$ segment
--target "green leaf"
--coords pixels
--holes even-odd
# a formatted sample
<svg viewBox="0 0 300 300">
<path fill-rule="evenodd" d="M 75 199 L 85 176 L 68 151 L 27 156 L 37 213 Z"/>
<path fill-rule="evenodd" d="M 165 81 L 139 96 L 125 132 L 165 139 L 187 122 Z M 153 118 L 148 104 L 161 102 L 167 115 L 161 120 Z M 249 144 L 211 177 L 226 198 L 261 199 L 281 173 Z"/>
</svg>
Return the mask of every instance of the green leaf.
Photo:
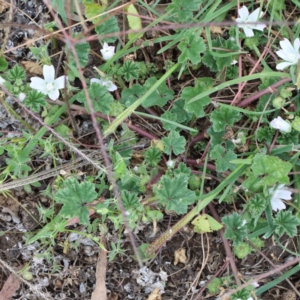
<svg viewBox="0 0 300 300">
<path fill-rule="evenodd" d="M 181 52 L 182 52 L 180 56 L 178 58 L 178 62 L 183 63 L 189 60 L 195 65 L 199 63 L 201 60 L 200 53 L 204 52 L 206 48 L 205 44 L 203 40 L 199 35 L 200 34 L 196 34 L 195 30 L 188 30 L 185 35 L 184 37 L 185 37 L 183 41 L 179 43 L 178 47 Z"/>
<path fill-rule="evenodd" d="M 122 93 L 121 94 L 121 98 L 120 102 L 126 106 L 127 107 L 128 107 L 138 100 L 138 99 L 144 95 L 147 90 L 146 90 L 145 86 L 142 86 L 138 84 L 135 84 L 130 88 L 123 89 Z"/>
<path fill-rule="evenodd" d="M 187 212 L 188 205 L 192 204 L 196 201 L 192 198 L 195 197 L 195 193 L 187 188 L 188 181 L 188 177 L 183 174 L 178 174 L 175 178 L 171 178 L 166 175 L 162 176 L 158 184 L 154 187 L 154 191 L 155 195 L 159 198 L 161 204 L 165 205 L 168 211 L 173 211 L 178 214 L 183 214 Z"/>
<path fill-rule="evenodd" d="M 240 244 L 239 245 L 234 247 L 233 251 L 236 256 L 240 259 L 242 259 L 246 257 L 246 256 L 252 252 L 253 248 L 247 243 L 244 242 Z"/>
<path fill-rule="evenodd" d="M 270 186 L 274 185 L 278 183 L 285 184 L 289 184 L 289 179 L 288 174 L 292 168 L 292 164 L 288 162 L 285 162 L 279 158 L 275 156 L 266 155 L 262 154 L 256 154 L 253 159 L 253 163 L 251 167 L 251 171 L 249 174 L 248 178 L 244 181 L 242 185 L 243 187 L 252 191 L 257 191 L 261 189 L 266 186 Z"/>
<path fill-rule="evenodd" d="M 245 222 L 242 218 L 241 215 L 236 212 L 235 212 L 231 215 L 229 215 L 222 218 L 222 222 L 226 225 L 226 230 L 225 228 L 224 236 L 226 239 L 230 239 L 233 240 L 234 245 L 236 246 L 240 245 L 243 241 L 243 238 L 247 236 L 247 227 Z"/>
<path fill-rule="evenodd" d="M 193 11 L 195 11 L 199 9 L 200 5 L 202 2 L 202 0 L 189 0 L 187 3 L 186 0 L 172 0 L 172 3 L 168 5 L 167 10 L 169 12 L 177 16 L 179 22 L 183 22 L 190 21 L 193 16 Z"/>
<path fill-rule="evenodd" d="M 111 94 L 107 91 L 106 87 L 101 85 L 97 83 L 91 83 L 88 89 L 89 94 L 92 104 L 93 107 L 96 112 L 101 112 L 104 114 L 108 114 L 110 110 L 110 106 L 112 102 L 113 103 L 114 99 Z M 89 108 L 85 97 L 84 91 L 81 91 L 74 96 L 71 98 L 74 98 L 81 103 L 83 103 L 88 112 L 89 112 Z"/>
<path fill-rule="evenodd" d="M 211 145 L 214 146 L 220 144 L 222 144 L 224 142 L 223 137 L 225 133 L 225 131 L 217 132 L 215 132 L 212 126 L 207 130 L 207 132 L 209 135 L 211 139 Z"/>
<path fill-rule="evenodd" d="M 94 2 L 90 3 L 87 3 L 86 0 L 84 4 L 85 10 L 85 16 L 89 19 L 102 13 L 103 11 L 103 7 L 99 5 L 100 4 Z M 101 17 L 96 18 L 92 19 L 92 23 L 95 24 L 100 23 L 101 21 Z"/>
<path fill-rule="evenodd" d="M 59 214 L 65 217 L 65 218 L 69 218 L 78 217 L 80 221 L 80 224 L 89 225 L 89 212 L 88 208 L 85 204 L 93 202 L 97 197 L 97 193 L 96 193 L 94 184 L 90 182 L 86 181 L 79 183 L 75 178 L 71 177 L 65 181 L 65 187 L 58 190 L 54 196 L 55 201 L 59 203 L 63 203 L 63 206 Z"/>
<path fill-rule="evenodd" d="M 103 23 L 95 27 L 95 30 L 96 32 L 101 38 L 101 41 L 108 43 L 112 43 L 116 41 L 117 37 L 119 34 L 120 30 L 118 26 L 118 22 L 116 18 L 115 16 L 111 17 Z M 115 33 L 117 34 L 115 36 L 107 37 L 102 37 L 103 36 L 111 34 L 112 34 Z M 101 20 L 103 20 L 107 18 L 107 15 L 103 17 L 101 17 Z"/>
<path fill-rule="evenodd" d="M 233 300 L 247 300 L 251 297 L 251 293 L 247 288 L 243 288 L 243 289 L 233 294 L 230 299 Z M 253 289 L 253 286 L 252 287 Z"/>
<path fill-rule="evenodd" d="M 82 68 L 83 68 L 87 65 L 90 52 L 90 47 L 89 43 L 85 42 L 83 43 L 79 43 L 75 44 L 75 46 L 76 54 L 77 54 L 81 69 Z M 72 52 L 70 52 L 69 57 L 69 64 L 71 64 L 75 66 L 77 66 L 74 56 Z"/>
<path fill-rule="evenodd" d="M 239 112 L 234 110 L 233 110 L 229 107 L 228 107 L 223 106 L 218 109 L 213 111 L 211 114 L 211 120 L 213 124 L 213 128 L 215 132 L 225 131 L 226 127 L 227 126 L 232 127 L 234 123 L 240 120 L 241 116 Z"/>
<path fill-rule="evenodd" d="M 8 64 L 4 56 L 1 56 L 0 59 L 0 71 L 3 71 L 7 69 L 8 68 Z"/>
<path fill-rule="evenodd" d="M 210 154 L 210 158 L 214 159 L 216 162 L 216 168 L 218 172 L 224 172 L 229 169 L 233 171 L 236 167 L 234 164 L 230 163 L 230 161 L 237 158 L 237 155 L 231 150 L 227 150 L 226 152 L 226 149 L 220 145 L 216 145 L 213 149 Z"/>
<path fill-rule="evenodd" d="M 180 100 L 176 101 L 170 111 L 171 112 L 177 115 L 177 121 L 178 123 L 182 123 L 186 121 L 189 121 L 192 117 L 192 113 L 188 113 L 186 109 L 184 107 L 184 103 L 185 103 L 184 99 L 178 99 Z"/>
<path fill-rule="evenodd" d="M 122 104 L 118 101 L 114 101 L 114 102 L 110 104 L 109 113 L 110 116 L 117 117 L 120 113 L 124 111 L 125 107 L 126 106 Z"/>
<path fill-rule="evenodd" d="M 141 19 L 138 12 L 133 4 L 129 4 L 125 9 L 129 14 L 128 13 L 127 18 L 129 25 L 130 29 L 134 30 L 138 30 L 142 28 L 142 24 Z M 140 34 L 134 33 L 129 33 L 128 35 L 129 39 L 136 38 L 134 39 L 141 38 L 143 35 L 143 33 L 138 33 Z M 137 16 L 132 16 L 135 15 Z"/>
<path fill-rule="evenodd" d="M 187 167 L 185 163 L 181 162 L 180 162 L 177 168 L 175 169 L 174 174 L 177 175 L 184 174 L 188 177 L 190 177 L 191 171 L 192 170 L 188 167 Z"/>
<path fill-rule="evenodd" d="M 209 283 L 207 287 L 209 291 L 210 294 L 212 295 L 216 294 L 220 292 L 220 288 L 222 285 L 222 280 L 219 278 L 213 278 L 211 282 Z"/>
<path fill-rule="evenodd" d="M 41 93 L 36 90 L 33 90 L 28 93 L 27 93 L 26 97 L 24 101 L 25 106 L 29 107 L 32 111 L 36 113 L 40 112 L 41 107 L 46 107 L 47 105 L 47 103 L 45 99 L 45 95 Z"/>
<path fill-rule="evenodd" d="M 75 45 L 75 48 L 76 52 L 80 65 L 81 68 L 83 68 L 87 65 L 90 52 L 90 47 L 89 43 L 83 42 L 85 43 L 79 43 Z M 76 61 L 74 56 L 72 52 L 70 51 L 68 55 L 69 56 L 69 60 L 68 65 L 69 66 L 68 77 L 69 80 L 72 81 L 76 78 L 79 78 L 79 73 Z"/>
<path fill-rule="evenodd" d="M 146 108 L 156 105 L 162 107 L 170 100 L 173 100 L 174 95 L 174 91 L 169 89 L 166 84 L 167 83 L 162 83 L 152 94 L 142 105 L 145 109 Z M 144 87 L 147 90 L 157 82 L 157 80 L 155 77 L 151 77 L 145 82 Z"/>
<path fill-rule="evenodd" d="M 167 137 L 162 138 L 162 140 L 164 147 L 164 153 L 170 155 L 172 151 L 175 155 L 178 155 L 184 152 L 185 150 L 185 145 L 186 141 L 184 137 L 182 136 L 177 132 L 173 130 L 172 130 Z"/>
<path fill-rule="evenodd" d="M 217 231 L 223 227 L 222 225 L 213 218 L 210 216 L 206 214 L 203 214 L 199 216 L 192 221 L 192 224 L 195 225 L 194 230 L 195 232 L 199 233 L 203 233 Z"/>
<path fill-rule="evenodd" d="M 295 237 L 297 233 L 297 227 L 300 223 L 299 219 L 295 216 L 293 216 L 291 211 L 286 211 L 280 210 L 276 215 L 274 222 L 275 227 L 276 225 L 275 231 L 279 236 L 280 238 L 286 231 L 286 234 L 290 237 Z"/>
<path fill-rule="evenodd" d="M 214 81 L 210 78 L 201 78 L 201 80 L 196 81 L 196 86 L 194 87 L 187 87 L 183 89 L 181 96 L 185 101 L 185 105 L 184 108 L 189 112 L 195 114 L 196 117 L 199 118 L 203 117 L 205 115 L 204 108 L 206 106 L 211 103 L 211 99 L 207 96 L 204 97 L 194 102 L 189 104 L 189 100 L 193 98 L 200 93 L 201 93 L 213 87 Z"/>
<path fill-rule="evenodd" d="M 265 199 L 265 197 L 260 194 L 255 194 L 255 196 L 251 198 L 250 199 L 248 204 L 248 208 L 251 214 L 256 216 L 258 215 L 259 217 L 266 208 L 267 203 Z"/>
<path fill-rule="evenodd" d="M 25 244 L 31 244 L 40 239 L 47 239 L 49 243 L 49 238 L 52 243 L 54 246 L 54 240 L 58 232 L 62 232 L 65 230 L 65 226 L 67 225 L 68 220 L 63 220 L 62 216 L 61 215 L 57 215 L 54 219 L 42 228 L 36 235 L 29 239 L 27 243 Z"/>
<path fill-rule="evenodd" d="M 11 81 L 15 81 L 19 79 L 23 80 L 26 79 L 26 73 L 24 69 L 16 64 L 12 69 L 8 71 L 8 80 Z"/>
<path fill-rule="evenodd" d="M 139 75 L 139 69 L 138 65 L 133 62 L 134 61 L 128 60 L 127 59 L 121 68 L 121 70 L 122 74 L 127 82 L 128 82 L 133 79 L 138 79 Z"/>
<path fill-rule="evenodd" d="M 177 118 L 177 116 L 176 114 L 169 111 L 167 111 L 161 115 L 161 118 L 174 122 L 176 122 Z M 166 130 L 170 130 L 175 129 L 178 127 L 174 124 L 172 124 L 163 120 L 162 119 L 163 127 Z"/>
<path fill-rule="evenodd" d="M 145 154 L 145 162 L 151 166 L 157 166 L 158 164 L 161 160 L 161 154 L 162 154 L 160 150 L 156 147 L 152 147 L 148 148 Z"/>
<path fill-rule="evenodd" d="M 228 67 L 231 66 L 232 61 L 237 58 L 237 56 L 236 52 L 240 50 L 238 45 L 234 42 L 230 40 L 231 39 L 226 40 L 222 38 L 218 38 L 212 41 L 212 45 L 213 51 L 207 50 L 204 53 L 203 59 L 203 63 L 211 69 L 211 71 L 215 72 L 223 70 L 224 67 Z M 231 54 L 231 52 L 235 52 L 235 54 Z"/>
<path fill-rule="evenodd" d="M 67 18 L 66 14 L 66 10 L 64 6 L 64 2 L 60 0 L 54 0 L 51 2 L 51 6 L 57 11 L 58 11 L 58 12 L 66 25 L 68 25 L 69 24 Z"/>
</svg>

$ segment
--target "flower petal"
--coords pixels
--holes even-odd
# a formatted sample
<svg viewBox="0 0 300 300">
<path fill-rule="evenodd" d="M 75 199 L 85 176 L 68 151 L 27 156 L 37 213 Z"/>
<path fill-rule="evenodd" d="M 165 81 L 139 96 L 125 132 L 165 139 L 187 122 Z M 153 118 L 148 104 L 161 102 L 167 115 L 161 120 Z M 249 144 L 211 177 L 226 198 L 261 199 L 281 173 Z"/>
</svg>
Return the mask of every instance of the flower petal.
<svg viewBox="0 0 300 300">
<path fill-rule="evenodd" d="M 244 32 L 247 37 L 253 37 L 254 35 L 254 33 L 252 29 L 248 27 L 243 27 Z"/>
<path fill-rule="evenodd" d="M 288 39 L 284 38 L 284 40 L 282 41 L 280 41 L 280 45 L 283 51 L 287 53 L 288 54 L 295 54 L 295 50 L 291 43 Z"/>
<path fill-rule="evenodd" d="M 276 194 L 276 198 L 277 197 L 280 199 L 287 200 L 291 200 L 292 198 L 291 196 L 292 192 L 287 190 L 277 190 Z"/>
<path fill-rule="evenodd" d="M 55 88 L 58 89 L 63 89 L 65 86 L 65 80 L 67 81 L 68 78 L 65 76 L 61 76 L 56 79 L 55 80 Z"/>
<path fill-rule="evenodd" d="M 275 198 L 273 199 L 272 197 L 271 202 L 272 209 L 275 211 L 280 210 L 287 208 L 286 207 L 286 206 L 279 198 Z"/>
<path fill-rule="evenodd" d="M 294 42 L 294 48 L 298 53 L 300 46 L 300 39 L 298 38 L 296 38 Z"/>
<path fill-rule="evenodd" d="M 293 65 L 293 63 L 285 62 L 281 62 L 283 63 L 278 63 L 280 64 L 276 65 L 276 69 L 278 70 L 282 70 L 288 66 Z"/>
<path fill-rule="evenodd" d="M 55 70 L 53 66 L 44 65 L 43 68 L 43 74 L 44 78 L 47 83 L 50 82 L 54 82 Z"/>
<path fill-rule="evenodd" d="M 248 18 L 249 14 L 248 8 L 245 6 L 244 6 L 238 10 L 238 13 L 241 19 L 244 21 Z"/>
<path fill-rule="evenodd" d="M 30 87 L 37 90 L 44 91 L 46 90 L 46 84 L 45 80 L 42 79 L 38 77 L 31 77 L 30 80 L 31 80 Z"/>
<path fill-rule="evenodd" d="M 117 87 L 113 82 L 109 81 L 108 83 L 107 81 L 106 87 L 107 85 L 107 90 L 111 92 L 112 92 L 118 89 L 117 88 Z"/>
<path fill-rule="evenodd" d="M 53 90 L 49 93 L 48 94 L 49 98 L 54 101 L 58 99 L 59 97 L 59 93 L 58 89 L 54 89 L 56 90 Z"/>
<path fill-rule="evenodd" d="M 90 81 L 91 83 L 95 83 L 100 84 L 102 85 L 102 81 L 101 80 L 96 78 L 92 78 Z"/>
<path fill-rule="evenodd" d="M 257 24 L 248 26 L 253 29 L 260 30 L 258 31 L 263 31 L 266 26 L 265 24 L 261 23 Z"/>
<path fill-rule="evenodd" d="M 277 52 L 276 50 L 276 54 L 281 58 L 286 61 L 290 61 L 290 57 L 286 51 L 282 50 L 278 50 Z"/>
<path fill-rule="evenodd" d="M 257 22 L 258 20 L 263 14 L 262 10 L 259 8 L 258 8 L 252 12 L 249 16 L 248 21 L 251 22 Z"/>
</svg>

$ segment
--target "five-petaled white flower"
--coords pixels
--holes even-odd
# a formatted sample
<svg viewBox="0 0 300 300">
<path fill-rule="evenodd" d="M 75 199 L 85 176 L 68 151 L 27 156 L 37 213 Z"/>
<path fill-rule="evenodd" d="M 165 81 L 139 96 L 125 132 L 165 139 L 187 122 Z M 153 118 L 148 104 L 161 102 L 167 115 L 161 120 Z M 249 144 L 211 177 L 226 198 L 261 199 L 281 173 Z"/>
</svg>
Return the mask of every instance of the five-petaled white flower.
<svg viewBox="0 0 300 300">
<path fill-rule="evenodd" d="M 278 117 L 274 119 L 270 122 L 270 126 L 275 129 L 279 130 L 284 133 L 288 133 L 291 132 L 292 127 L 290 123 L 284 120 L 279 116 L 280 117 Z"/>
<path fill-rule="evenodd" d="M 254 35 L 253 29 L 260 30 L 258 31 L 263 31 L 266 26 L 265 24 L 260 23 L 254 24 L 259 21 L 258 20 L 263 14 L 263 12 L 258 8 L 250 14 L 248 8 L 244 6 L 238 10 L 238 15 L 239 13 L 240 18 L 237 18 L 236 21 L 238 24 L 237 26 L 243 29 L 247 37 L 253 37 Z M 251 23 L 253 24 L 248 24 Z"/>
<path fill-rule="evenodd" d="M 286 208 L 286 206 L 282 200 L 291 200 L 292 198 L 291 196 L 292 192 L 287 189 L 284 184 L 280 184 L 277 188 L 273 187 L 269 189 L 269 193 L 271 194 L 271 204 L 272 208 L 274 211 L 281 210 Z"/>
<path fill-rule="evenodd" d="M 118 89 L 117 88 L 117 87 L 112 81 L 101 78 L 102 79 L 92 78 L 91 81 L 91 83 L 96 83 L 101 85 L 107 88 L 108 91 L 112 92 Z"/>
<path fill-rule="evenodd" d="M 59 89 L 63 89 L 65 86 L 65 80 L 67 80 L 67 76 L 60 76 L 59 78 L 55 79 L 54 80 L 55 74 L 55 70 L 53 66 L 44 65 L 43 68 L 43 73 L 44 79 L 42 79 L 38 77 L 33 77 L 29 80 L 31 80 L 30 87 L 46 95 L 48 95 L 51 100 L 57 100 L 59 96 Z"/>
<path fill-rule="evenodd" d="M 283 50 L 276 51 L 277 55 L 285 61 L 278 64 L 276 67 L 277 70 L 282 70 L 288 66 L 295 65 L 297 64 L 300 59 L 299 49 L 300 47 L 300 42 L 299 38 L 296 38 L 293 46 L 291 43 L 288 39 L 284 38 L 284 40 L 280 41 L 280 45 L 282 49 Z"/>
<path fill-rule="evenodd" d="M 115 49 L 115 47 L 113 46 L 108 46 L 108 44 L 106 43 L 104 43 L 102 51 L 101 49 L 100 51 L 103 57 L 103 59 L 107 61 L 108 60 L 113 57 Z"/>
</svg>

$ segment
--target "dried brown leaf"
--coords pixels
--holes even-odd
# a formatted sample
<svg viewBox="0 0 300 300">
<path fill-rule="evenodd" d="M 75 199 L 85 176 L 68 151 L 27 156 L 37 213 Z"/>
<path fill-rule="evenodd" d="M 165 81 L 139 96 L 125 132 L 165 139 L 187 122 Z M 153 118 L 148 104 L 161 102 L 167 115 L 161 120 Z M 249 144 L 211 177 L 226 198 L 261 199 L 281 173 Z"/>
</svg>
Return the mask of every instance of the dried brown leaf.
<svg viewBox="0 0 300 300">
<path fill-rule="evenodd" d="M 161 297 L 160 290 L 161 289 L 157 288 L 153 290 L 149 296 L 147 300 L 160 300 L 162 299 Z"/>
<path fill-rule="evenodd" d="M 6 281 L 3 286 L 1 291 L 0 292 L 0 299 L 3 300 L 11 300 L 16 291 L 19 287 L 21 283 L 21 282 L 18 277 L 13 274 L 11 274 Z"/>
<path fill-rule="evenodd" d="M 94 292 L 92 294 L 91 300 L 99 300 L 99 299 L 103 300 L 107 300 L 107 291 L 105 283 L 106 276 L 107 260 L 107 251 L 103 249 L 100 249 L 96 269 L 96 284 Z M 100 241 L 105 247 L 106 245 L 105 234 L 103 233 L 102 232 Z"/>
<path fill-rule="evenodd" d="M 10 5 L 6 2 L 4 1 L 0 1 L 0 13 L 4 12 L 5 10 L 9 8 Z"/>
<path fill-rule="evenodd" d="M 28 61 L 22 61 L 21 63 L 24 67 L 27 72 L 31 74 L 39 75 L 43 75 L 43 70 L 41 65 L 36 62 Z"/>
<path fill-rule="evenodd" d="M 174 252 L 174 265 L 177 265 L 178 263 L 182 263 L 186 264 L 187 263 L 186 250 L 185 248 L 180 248 Z"/>
</svg>

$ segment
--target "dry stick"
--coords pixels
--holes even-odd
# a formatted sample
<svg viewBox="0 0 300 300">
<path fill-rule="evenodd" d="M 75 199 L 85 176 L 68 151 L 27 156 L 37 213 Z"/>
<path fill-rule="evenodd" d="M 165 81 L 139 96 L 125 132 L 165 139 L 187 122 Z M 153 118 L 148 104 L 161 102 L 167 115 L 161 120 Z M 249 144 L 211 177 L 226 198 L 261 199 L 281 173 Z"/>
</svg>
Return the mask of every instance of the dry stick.
<svg viewBox="0 0 300 300">
<path fill-rule="evenodd" d="M 264 56 L 267 52 L 270 41 L 268 41 L 267 45 L 265 47 L 263 52 L 258 60 L 250 72 L 249 75 L 253 74 L 260 62 Z M 236 101 L 240 98 L 241 94 L 242 91 L 247 82 L 248 81 L 246 81 L 241 84 L 240 82 L 239 84 L 239 88 L 237 93 L 235 97 L 230 105 L 234 105 Z M 241 56 L 239 56 L 239 61 L 241 64 Z M 241 71 L 239 75 L 241 78 L 242 76 Z"/>
<path fill-rule="evenodd" d="M 241 286 L 241 282 L 239 277 L 238 274 L 239 273 L 235 263 L 234 256 L 232 252 L 229 244 L 227 239 L 224 236 L 224 230 L 223 228 L 219 230 L 219 232 L 221 239 L 222 239 L 226 254 L 227 259 L 228 259 L 233 273 L 237 284 L 239 286 Z M 219 222 L 221 223 L 222 222 L 212 202 L 211 201 L 208 205 L 213 217 Z"/>
<path fill-rule="evenodd" d="M 226 268 L 229 263 L 229 262 L 230 261 L 226 260 L 216 273 L 212 276 L 200 290 L 199 292 L 193 300 L 200 300 L 200 298 L 202 294 L 206 288 L 212 281 L 215 278 L 220 274 L 222 273 L 225 268 Z"/>
<path fill-rule="evenodd" d="M 87 89 L 87 85 L 84 79 L 82 71 L 76 50 L 74 44 L 74 39 L 67 35 L 64 28 L 62 32 L 65 37 L 66 41 L 69 45 L 74 56 L 75 61 L 78 67 L 80 78 L 89 109 L 94 129 L 100 145 L 103 158 L 106 168 L 108 176 L 112 184 L 113 188 L 114 194 L 116 198 L 123 217 L 124 224 L 127 232 L 135 255 L 138 261 L 140 267 L 142 267 L 142 261 L 138 252 L 133 235 L 130 229 L 123 204 L 121 200 L 120 194 L 114 178 L 113 173 L 109 159 L 104 145 L 103 140 L 102 134 L 99 127 L 97 123 L 95 112 Z M 60 28 L 63 28 L 61 21 L 57 18 L 53 12 L 47 0 L 44 1 L 50 12 Z"/>
<path fill-rule="evenodd" d="M 196 289 L 196 287 L 198 283 L 200 277 L 207 263 L 210 253 L 209 238 L 206 232 L 205 234 L 207 241 L 207 254 L 205 258 L 205 253 L 203 237 L 204 234 L 202 232 L 201 236 L 202 252 L 203 257 L 202 261 L 201 268 L 196 277 L 192 283 L 186 294 L 187 296 L 188 294 L 194 285 Z M 192 299 L 193 295 L 191 298 Z"/>
<path fill-rule="evenodd" d="M 243 240 L 247 243 L 253 248 L 267 261 L 268 261 L 273 268 L 276 268 L 276 266 L 264 253 L 253 244 L 250 240 L 246 239 Z M 288 278 L 286 279 L 285 279 L 293 290 L 294 290 L 296 294 L 300 297 L 300 293 L 291 282 Z M 278 273 L 283 274 L 281 271 Z"/>
<path fill-rule="evenodd" d="M 293 79 L 289 78 L 283 78 L 283 79 L 263 90 L 258 92 L 251 96 L 241 102 L 237 104 L 237 107 L 243 108 L 249 105 L 256 100 L 265 95 L 269 93 L 273 93 L 274 92 L 273 90 L 282 85 L 285 83 L 289 82 Z"/>
</svg>

